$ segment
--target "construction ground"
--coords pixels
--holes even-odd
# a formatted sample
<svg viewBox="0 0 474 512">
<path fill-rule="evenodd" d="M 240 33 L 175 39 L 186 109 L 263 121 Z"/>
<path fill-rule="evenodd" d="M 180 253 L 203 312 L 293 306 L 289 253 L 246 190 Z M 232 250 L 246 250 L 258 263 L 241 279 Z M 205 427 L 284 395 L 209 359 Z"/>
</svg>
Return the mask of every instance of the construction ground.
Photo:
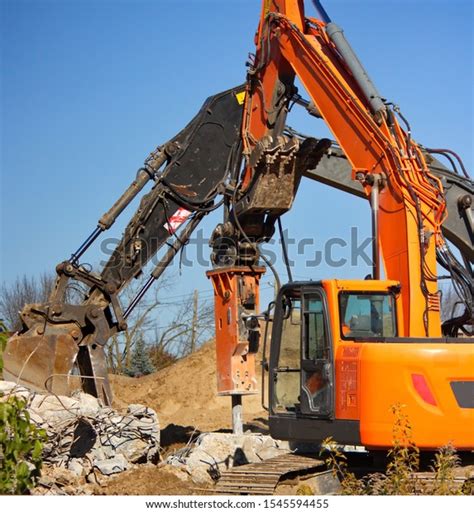
<svg viewBox="0 0 474 512">
<path fill-rule="evenodd" d="M 152 374 L 137 378 L 132 378 L 120 375 L 111 375 L 111 381 L 114 393 L 114 408 L 120 410 L 133 402 L 147 405 L 156 411 L 160 422 L 162 459 L 183 447 L 202 432 L 225 431 L 230 432 L 232 423 L 230 397 L 221 397 L 216 395 L 216 367 L 215 344 L 209 341 L 196 352 L 164 369 Z M 194 485 L 192 481 L 182 481 L 167 467 L 155 467 L 143 466 L 128 471 L 108 480 L 101 490 L 106 494 L 206 494 L 206 487 Z M 261 395 L 246 396 L 243 401 L 243 408 L 245 428 L 257 432 L 266 432 L 266 411 L 261 407 Z M 258 374 L 260 379 L 260 366 L 258 366 Z"/>
<path fill-rule="evenodd" d="M 216 395 L 216 364 L 215 343 L 211 341 L 192 354 L 155 373 L 136 378 L 117 375 L 110 376 L 114 394 L 113 407 L 104 407 L 93 397 L 84 393 L 75 394 L 71 397 L 41 394 L 7 381 L 0 381 L 0 400 L 12 393 L 27 400 L 31 421 L 47 431 L 48 436 L 43 448 L 43 466 L 40 480 L 31 493 L 42 495 L 185 495 L 234 494 L 301 494 L 301 490 L 309 485 L 312 494 L 338 494 L 341 490 L 341 485 L 316 451 L 312 454 L 290 454 L 294 447 L 283 441 L 274 440 L 269 436 L 266 411 L 262 407 L 260 394 L 245 397 L 243 401 L 244 435 L 232 435 L 231 399 Z M 449 475 L 449 493 L 460 491 L 469 494 L 474 487 L 474 465 L 471 457 Z M 440 473 L 427 472 L 428 464 L 424 470 L 413 474 L 415 494 L 431 494 L 430 487 L 436 483 Z M 356 451 L 348 459 L 358 477 L 373 474 L 376 469 L 368 463 L 369 453 Z M 252 492 L 241 492 L 246 481 L 252 487 Z M 261 378 L 260 366 L 257 360 L 257 379 Z M 232 468 L 233 476 L 226 472 Z"/>
</svg>

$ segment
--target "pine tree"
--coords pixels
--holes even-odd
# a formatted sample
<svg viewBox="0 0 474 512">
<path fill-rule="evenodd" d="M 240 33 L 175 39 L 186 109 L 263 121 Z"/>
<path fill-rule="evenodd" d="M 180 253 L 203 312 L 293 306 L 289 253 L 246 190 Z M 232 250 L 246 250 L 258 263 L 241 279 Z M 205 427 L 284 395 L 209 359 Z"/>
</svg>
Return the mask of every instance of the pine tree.
<svg viewBox="0 0 474 512">
<path fill-rule="evenodd" d="M 152 373 L 156 371 L 154 366 L 150 358 L 145 342 L 142 337 L 137 339 L 132 355 L 130 367 L 126 371 L 127 374 L 132 377 L 138 377 Z"/>
</svg>

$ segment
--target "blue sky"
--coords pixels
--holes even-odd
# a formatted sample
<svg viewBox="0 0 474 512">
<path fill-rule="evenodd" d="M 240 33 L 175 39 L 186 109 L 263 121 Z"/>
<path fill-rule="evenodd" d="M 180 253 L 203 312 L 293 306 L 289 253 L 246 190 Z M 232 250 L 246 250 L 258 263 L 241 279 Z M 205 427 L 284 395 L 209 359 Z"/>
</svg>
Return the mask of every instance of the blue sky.
<svg viewBox="0 0 474 512">
<path fill-rule="evenodd" d="M 248 0 L 153 1 L 1 0 L 1 224 L 0 281 L 12 282 L 19 274 L 35 275 L 54 268 L 57 262 L 67 258 L 96 225 L 97 220 L 129 183 L 149 152 L 178 132 L 192 118 L 206 97 L 244 81 L 247 53 L 253 51 L 253 35 L 258 22 L 260 2 Z M 473 2 L 467 1 L 350 1 L 326 0 L 324 4 L 332 19 L 341 25 L 382 95 L 399 104 L 411 123 L 414 137 L 427 146 L 452 148 L 462 155 L 469 170 L 473 165 L 473 86 Z M 345 277 L 364 277 L 369 268 L 362 264 L 355 266 L 305 268 L 304 264 L 331 236 L 349 240 L 352 227 L 359 228 L 359 239 L 369 235 L 369 204 L 315 183 L 303 182 L 293 210 L 282 219 L 292 238 L 316 237 L 316 245 L 298 257 L 293 246 L 289 251 L 298 264 L 293 271 L 298 278 Z M 198 288 L 210 296 L 210 284 L 205 277 L 203 268 L 184 268 L 171 294 L 179 296 Z M 294 114 L 289 122 L 300 131 L 318 136 L 327 134 L 324 125 L 303 113 Z M 221 216 L 214 214 L 203 222 L 204 237 L 209 235 Z M 101 259 L 99 248 L 87 254 L 85 260 L 95 264 Z M 348 250 L 335 249 L 334 258 L 349 257 Z M 110 236 L 119 237 L 124 222 L 113 229 Z M 273 280 L 267 273 L 265 287 Z M 283 265 L 277 264 L 285 281 Z M 309 14 L 315 14 L 307 0 Z"/>
</svg>

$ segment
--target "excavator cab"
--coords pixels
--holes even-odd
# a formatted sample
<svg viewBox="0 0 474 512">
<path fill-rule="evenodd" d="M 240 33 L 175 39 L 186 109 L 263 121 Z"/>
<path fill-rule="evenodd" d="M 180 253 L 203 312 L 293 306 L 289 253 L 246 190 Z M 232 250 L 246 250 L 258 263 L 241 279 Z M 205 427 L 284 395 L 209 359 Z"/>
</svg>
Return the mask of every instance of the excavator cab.
<svg viewBox="0 0 474 512">
<path fill-rule="evenodd" d="M 329 418 L 333 416 L 333 359 L 331 343 L 328 311 L 324 292 L 318 284 L 297 284 L 286 285 L 282 291 L 277 302 L 271 345 L 272 349 L 271 363 L 272 371 L 272 409 L 278 414 L 294 413 L 311 415 L 321 418 Z"/>
<path fill-rule="evenodd" d="M 413 428 L 414 441 L 422 449 L 435 449 L 452 441 L 460 450 L 473 444 L 474 415 L 472 370 L 474 357 L 470 340 L 459 338 L 405 338 L 399 334 L 403 325 L 399 283 L 392 281 L 369 280 L 361 281 L 325 280 L 317 282 L 293 282 L 282 287 L 275 302 L 268 368 L 269 374 L 269 425 L 272 436 L 279 439 L 317 443 L 330 436 L 341 444 L 362 445 L 372 449 L 385 449 L 391 446 L 395 419 L 391 410 L 398 403 L 403 405 Z"/>
</svg>

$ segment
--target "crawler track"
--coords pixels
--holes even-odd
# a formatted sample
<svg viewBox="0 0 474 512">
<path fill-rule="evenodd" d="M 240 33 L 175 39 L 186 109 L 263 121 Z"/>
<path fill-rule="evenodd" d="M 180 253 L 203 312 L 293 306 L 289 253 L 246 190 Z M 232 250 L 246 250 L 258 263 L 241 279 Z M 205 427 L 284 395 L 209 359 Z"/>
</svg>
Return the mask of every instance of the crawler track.
<svg viewBox="0 0 474 512">
<path fill-rule="evenodd" d="M 288 453 L 265 461 L 238 466 L 224 472 L 212 492 L 221 495 L 274 495 L 279 484 L 286 484 L 301 480 L 318 478 L 318 485 L 322 485 L 322 493 L 334 492 L 334 483 L 328 483 L 332 476 L 332 472 L 328 470 L 324 462 L 315 454 L 300 454 Z M 365 454 L 352 454 L 349 458 L 349 470 L 355 472 L 357 478 L 378 472 L 383 472 L 386 468 L 373 463 L 370 456 Z M 450 491 L 460 491 L 470 482 L 474 489 L 474 465 L 469 465 L 470 459 L 455 470 L 455 475 L 450 484 Z M 415 494 L 429 494 L 436 484 L 436 478 L 432 472 L 422 471 L 413 474 Z"/>
<path fill-rule="evenodd" d="M 311 455 L 284 454 L 268 460 L 236 467 L 224 472 L 216 485 L 214 490 L 215 494 L 230 495 L 272 495 L 281 479 L 321 472 L 325 473 L 326 468 L 324 462 L 315 456 Z"/>
<path fill-rule="evenodd" d="M 434 474 L 429 472 L 418 472 L 413 475 L 415 482 L 415 487 L 418 492 L 425 494 L 431 494 L 432 489 L 436 486 L 437 482 Z M 449 483 L 450 490 L 454 492 L 460 492 L 469 482 L 471 490 L 474 482 L 474 468 L 469 471 L 463 471 L 463 467 L 458 469 L 457 473 Z"/>
</svg>

